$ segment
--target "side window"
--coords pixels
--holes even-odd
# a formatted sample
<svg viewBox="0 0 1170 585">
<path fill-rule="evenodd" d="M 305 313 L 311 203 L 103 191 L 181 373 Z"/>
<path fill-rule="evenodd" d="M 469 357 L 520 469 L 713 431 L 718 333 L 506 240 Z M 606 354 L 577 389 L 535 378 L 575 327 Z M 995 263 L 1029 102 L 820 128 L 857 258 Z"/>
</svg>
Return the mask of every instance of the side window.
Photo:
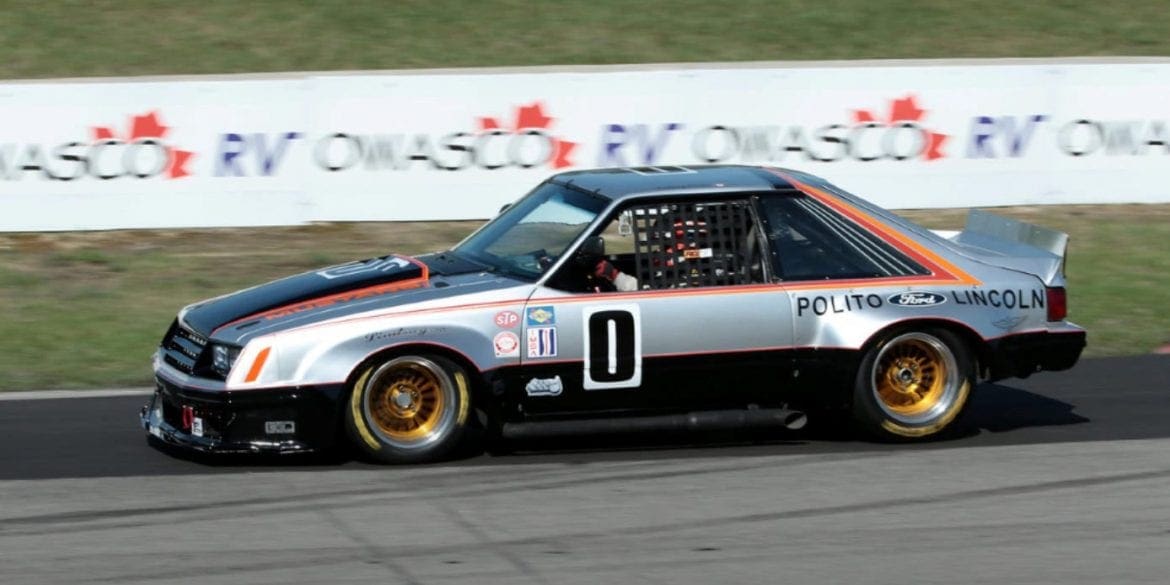
<svg viewBox="0 0 1170 585">
<path fill-rule="evenodd" d="M 760 202 L 766 234 L 772 245 L 774 273 L 784 280 L 812 280 L 920 275 L 929 273 L 926 269 L 867 230 L 813 199 L 801 193 L 793 192 L 762 197 Z"/>
<path fill-rule="evenodd" d="M 750 202 L 744 199 L 727 201 L 673 201 L 635 204 L 622 210 L 606 227 L 602 234 L 605 239 L 607 259 L 620 271 L 637 279 L 637 290 L 654 290 L 733 285 L 763 282 L 762 256 L 760 239 Z"/>
</svg>

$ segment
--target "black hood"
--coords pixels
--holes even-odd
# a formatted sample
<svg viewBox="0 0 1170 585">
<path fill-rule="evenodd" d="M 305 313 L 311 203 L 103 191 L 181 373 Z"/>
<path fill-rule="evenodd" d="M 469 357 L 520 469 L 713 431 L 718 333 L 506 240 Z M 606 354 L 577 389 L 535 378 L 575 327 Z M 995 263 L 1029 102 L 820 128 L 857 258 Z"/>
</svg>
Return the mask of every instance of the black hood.
<svg viewBox="0 0 1170 585">
<path fill-rule="evenodd" d="M 326 305 L 400 290 L 427 286 L 428 269 L 425 263 L 409 257 L 391 255 L 331 267 L 286 278 L 199 303 L 188 308 L 183 317 L 184 322 L 198 333 L 208 336 L 215 330 L 227 324 L 253 317 L 270 316 L 309 310 Z"/>
</svg>

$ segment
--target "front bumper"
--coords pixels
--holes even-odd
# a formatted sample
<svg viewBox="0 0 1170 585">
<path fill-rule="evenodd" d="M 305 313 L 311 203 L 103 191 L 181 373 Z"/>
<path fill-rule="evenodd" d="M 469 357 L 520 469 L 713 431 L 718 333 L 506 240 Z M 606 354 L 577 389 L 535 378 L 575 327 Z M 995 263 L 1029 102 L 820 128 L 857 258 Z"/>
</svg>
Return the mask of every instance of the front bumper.
<svg viewBox="0 0 1170 585">
<path fill-rule="evenodd" d="M 313 386 L 239 391 L 211 390 L 186 387 L 156 375 L 156 391 L 140 412 L 140 421 L 147 433 L 167 445 L 200 453 L 247 454 L 265 453 L 284 454 L 324 451 L 336 444 L 341 422 L 340 417 L 344 386 Z"/>
</svg>

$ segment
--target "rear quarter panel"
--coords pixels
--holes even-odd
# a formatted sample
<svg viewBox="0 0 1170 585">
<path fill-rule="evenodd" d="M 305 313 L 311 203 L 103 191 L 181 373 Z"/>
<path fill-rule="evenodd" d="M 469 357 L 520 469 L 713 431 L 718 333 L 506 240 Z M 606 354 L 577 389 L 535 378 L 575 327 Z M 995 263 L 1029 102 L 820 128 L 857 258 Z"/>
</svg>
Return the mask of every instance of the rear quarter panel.
<svg viewBox="0 0 1170 585">
<path fill-rule="evenodd" d="M 977 283 L 918 283 L 884 284 L 881 279 L 838 285 L 819 283 L 793 283 L 787 286 L 792 299 L 796 343 L 799 347 L 861 349 L 878 334 L 890 328 L 911 327 L 917 322 L 936 321 L 970 331 L 984 341 L 1007 335 L 1048 330 L 1045 287 L 1035 276 L 984 265 L 976 266 L 962 266 L 976 279 Z"/>
</svg>

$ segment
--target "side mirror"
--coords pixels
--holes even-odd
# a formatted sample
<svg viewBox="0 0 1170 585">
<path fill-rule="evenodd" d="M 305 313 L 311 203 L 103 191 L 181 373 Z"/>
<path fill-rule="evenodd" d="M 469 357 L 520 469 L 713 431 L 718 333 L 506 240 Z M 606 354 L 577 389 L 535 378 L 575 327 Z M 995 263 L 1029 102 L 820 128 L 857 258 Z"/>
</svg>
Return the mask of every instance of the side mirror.
<svg viewBox="0 0 1170 585">
<path fill-rule="evenodd" d="M 582 264 L 587 265 L 591 265 L 601 258 L 605 256 L 605 239 L 601 236 L 593 236 L 586 239 L 578 250 L 575 255 L 575 259 Z"/>
</svg>

